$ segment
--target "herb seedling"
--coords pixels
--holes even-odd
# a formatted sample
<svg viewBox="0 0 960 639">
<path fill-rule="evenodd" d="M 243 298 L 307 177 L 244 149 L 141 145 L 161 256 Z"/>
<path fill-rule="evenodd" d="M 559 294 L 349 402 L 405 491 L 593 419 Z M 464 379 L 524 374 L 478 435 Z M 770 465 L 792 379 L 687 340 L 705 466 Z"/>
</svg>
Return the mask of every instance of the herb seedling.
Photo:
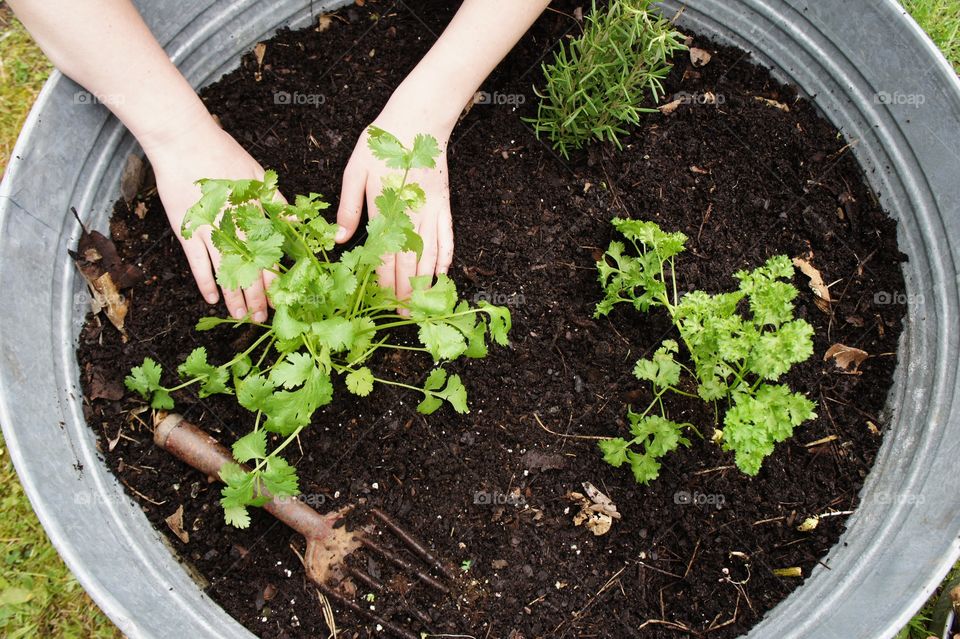
<svg viewBox="0 0 960 639">
<path fill-rule="evenodd" d="M 663 82 L 673 65 L 668 61 L 676 51 L 685 50 L 684 37 L 652 7 L 652 0 L 615 0 L 602 12 L 597 12 L 596 1 L 585 23 L 582 35 L 566 45 L 561 44 L 551 65 L 543 64 L 545 85 L 542 91 L 533 88 L 540 100 L 537 117 L 530 120 L 538 137 L 545 136 L 565 158 L 570 148 L 580 149 L 589 139 L 610 140 L 620 147 L 619 137 L 626 134 L 625 125 L 638 125 L 640 113 L 656 111 L 640 105 L 650 97 L 654 105 L 664 93 Z"/>
<path fill-rule="evenodd" d="M 712 295 L 700 290 L 678 295 L 674 259 L 683 251 L 687 237 L 681 233 L 666 233 L 652 222 L 616 218 L 612 223 L 634 249 L 631 255 L 623 242 L 613 241 L 597 266 L 605 296 L 596 308 L 595 317 L 606 316 L 617 304 L 628 303 L 643 313 L 656 306 L 667 310 L 689 355 L 692 369 L 676 361 L 680 345 L 667 339 L 651 358 L 638 360 L 633 375 L 652 384 L 655 399 L 643 413 L 628 412 L 633 439 L 614 438 L 600 443 L 606 461 L 617 467 L 628 461 L 638 482 L 647 483 L 659 475 L 659 458 L 689 441 L 681 436 L 685 425 L 668 420 L 662 398 L 667 391 L 693 397 L 678 388 L 684 370 L 696 380 L 696 395 L 706 401 L 727 400 L 729 407 L 724 415 L 723 430 L 716 435 L 725 450 L 733 450 L 737 467 L 750 476 L 757 474 L 765 457 L 773 452 L 775 444 L 791 437 L 794 428 L 815 415 L 813 402 L 782 384 L 773 384 L 795 364 L 811 357 L 813 328 L 803 319 L 795 319 L 793 301 L 799 291 L 790 283 L 795 269 L 787 256 L 775 256 L 754 270 L 734 273 L 740 285 L 736 291 Z"/>
<path fill-rule="evenodd" d="M 426 352 L 438 363 L 464 357 L 485 358 L 488 338 L 507 346 L 511 320 L 509 310 L 481 301 L 474 308 L 459 298 L 454 282 L 441 274 L 434 285 L 430 276 L 411 277 L 413 292 L 408 300 L 397 300 L 392 291 L 380 286 L 375 272 L 383 255 L 406 251 L 421 252 L 423 244 L 406 212 L 418 210 L 425 202 L 424 190 L 408 179 L 410 170 L 433 168 L 439 151 L 435 138 L 418 134 L 410 149 L 384 130 L 370 127 L 367 142 L 375 157 L 399 172 L 384 177 L 382 193 L 374 200 L 380 215 L 369 219 L 366 242 L 332 259 L 337 224 L 326 222 L 319 212 L 328 207 L 318 194 L 297 197 L 291 205 L 278 198 L 276 173 L 268 171 L 263 180 L 200 180 L 202 196 L 183 219 L 183 235 L 188 238 L 200 227 L 209 226 L 222 259 L 217 278 L 222 287 L 233 289 L 249 287 L 264 269 L 277 274 L 267 293 L 276 311 L 252 345 L 223 364 L 210 364 L 205 347 L 196 348 L 178 369 L 183 382 L 170 388 L 161 384 L 162 367 L 148 357 L 126 377 L 126 386 L 150 401 L 153 409 L 173 409 L 172 392 L 197 385 L 199 397 L 234 393 L 239 404 L 256 415 L 253 430 L 235 442 L 232 449 L 236 463 L 222 469 L 224 513 L 227 523 L 243 528 L 249 525 L 248 506 L 262 506 L 270 495 L 282 497 L 299 493 L 296 470 L 279 455 L 310 423 L 315 411 L 333 400 L 335 376 L 341 377 L 348 391 L 359 396 L 369 395 L 377 384 L 397 386 L 423 395 L 417 410 L 429 415 L 448 402 L 456 412 L 468 413 L 466 390 L 459 376 L 435 367 L 420 387 L 376 376 L 366 364 L 379 348 Z M 391 343 L 388 330 L 409 325 L 418 327 L 419 346 Z M 254 323 L 248 318 L 238 320 L 204 317 L 196 325 L 198 332 L 223 325 L 238 326 Z M 268 431 L 285 438 L 268 452 Z"/>
</svg>

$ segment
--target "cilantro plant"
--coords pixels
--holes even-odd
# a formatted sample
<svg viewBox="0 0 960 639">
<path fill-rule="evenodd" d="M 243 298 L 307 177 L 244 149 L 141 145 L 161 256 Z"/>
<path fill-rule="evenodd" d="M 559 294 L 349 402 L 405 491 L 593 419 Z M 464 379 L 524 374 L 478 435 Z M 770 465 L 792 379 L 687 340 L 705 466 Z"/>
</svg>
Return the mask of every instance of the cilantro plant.
<svg viewBox="0 0 960 639">
<path fill-rule="evenodd" d="M 654 105 L 664 93 L 663 82 L 672 67 L 670 60 L 676 51 L 685 50 L 684 37 L 652 7 L 653 0 L 612 0 L 605 10 L 598 11 L 594 0 L 592 11 L 586 19 L 582 35 L 566 45 L 561 44 L 552 63 L 542 65 L 546 83 L 542 90 L 533 89 L 540 99 L 537 117 L 530 120 L 538 137 L 545 136 L 563 156 L 567 158 L 570 148 L 580 148 L 592 138 L 611 141 L 620 146 L 619 137 L 626 134 L 626 124 L 638 125 L 640 113 L 656 111 L 652 108 L 639 106 L 649 98 Z"/>
<path fill-rule="evenodd" d="M 337 225 L 327 222 L 319 213 L 328 206 L 317 193 L 298 197 L 289 205 L 278 197 L 276 174 L 268 170 L 263 181 L 200 180 L 202 196 L 184 218 L 182 233 L 188 238 L 203 225 L 212 228 L 212 241 L 223 256 L 217 280 L 224 288 L 247 288 L 264 269 L 277 274 L 267 293 L 275 309 L 271 323 L 255 324 L 265 330 L 252 345 L 223 364 L 209 363 L 205 347 L 196 348 L 178 369 L 182 384 L 163 386 L 161 365 L 148 358 L 125 379 L 128 388 L 146 398 L 155 409 L 173 409 L 171 393 L 193 385 L 201 396 L 235 394 L 239 404 L 255 414 L 253 430 L 232 444 L 235 462 L 222 469 L 224 513 L 227 522 L 241 528 L 249 526 L 248 506 L 261 506 L 272 496 L 292 496 L 298 493 L 296 470 L 278 455 L 309 425 L 316 410 L 332 401 L 335 378 L 340 377 L 350 394 L 368 396 L 378 384 L 397 386 L 422 395 L 418 411 L 430 415 L 446 402 L 457 412 L 468 413 L 466 390 L 459 376 L 435 367 L 420 387 L 377 376 L 366 364 L 378 349 L 422 350 L 438 363 L 464 357 L 481 358 L 487 355 L 487 338 L 506 346 L 512 319 L 507 309 L 480 301 L 474 308 L 460 299 L 453 281 L 441 274 L 433 285 L 431 276 L 413 277 L 411 298 L 400 301 L 377 281 L 376 269 L 383 255 L 405 251 L 422 252 L 422 242 L 406 212 L 418 210 L 425 202 L 424 190 L 408 179 L 410 170 L 433 168 L 439 151 L 435 138 L 418 134 L 410 149 L 384 130 L 370 127 L 367 141 L 375 157 L 397 172 L 384 178 L 382 192 L 374 201 L 380 215 L 369 219 L 366 242 L 333 258 Z M 417 327 L 420 346 L 392 342 L 388 330 L 409 325 Z M 248 317 L 240 320 L 203 317 L 195 327 L 201 332 L 222 325 L 236 326 L 253 323 Z M 272 450 L 268 450 L 268 432 L 285 438 Z"/>
<path fill-rule="evenodd" d="M 614 438 L 600 443 L 606 461 L 617 467 L 628 461 L 638 482 L 646 483 L 659 476 L 659 458 L 688 441 L 681 436 L 685 426 L 669 420 L 661 397 L 668 392 L 694 396 L 678 388 L 684 370 L 695 382 L 697 396 L 706 401 L 726 401 L 728 408 L 717 436 L 725 450 L 733 450 L 737 467 L 750 476 L 757 474 L 765 457 L 773 452 L 775 444 L 790 438 L 795 427 L 815 416 L 813 401 L 777 382 L 793 365 L 811 357 L 813 328 L 805 320 L 794 318 L 794 304 L 798 291 L 790 282 L 795 270 L 788 256 L 774 256 L 758 269 L 734 273 L 740 285 L 736 291 L 717 294 L 694 291 L 679 296 L 674 261 L 683 250 L 687 237 L 681 233 L 665 233 L 656 223 L 617 218 L 612 223 L 631 246 L 614 240 L 597 266 L 605 297 L 596 307 L 595 317 L 606 316 L 617 304 L 627 303 L 643 313 L 659 306 L 671 317 L 691 362 L 691 368 L 677 361 L 679 343 L 666 339 L 651 359 L 640 359 L 633 372 L 637 378 L 652 383 L 655 399 L 643 413 L 628 412 L 633 439 Z"/>
</svg>

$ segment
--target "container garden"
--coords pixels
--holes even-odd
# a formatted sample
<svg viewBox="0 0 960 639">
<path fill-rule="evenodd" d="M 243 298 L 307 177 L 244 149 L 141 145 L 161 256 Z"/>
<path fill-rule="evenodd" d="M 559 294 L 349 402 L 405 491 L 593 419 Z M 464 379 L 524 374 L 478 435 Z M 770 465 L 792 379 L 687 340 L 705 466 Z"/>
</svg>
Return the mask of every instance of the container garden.
<svg viewBox="0 0 960 639">
<path fill-rule="evenodd" d="M 891 637 L 933 588 L 959 554 L 960 496 L 936 471 L 954 461 L 960 449 L 956 399 L 958 290 L 955 275 L 958 199 L 953 181 L 960 138 L 960 85 L 946 62 L 895 2 L 851 2 L 824 7 L 821 2 L 702 1 L 688 3 L 679 21 L 680 27 L 748 49 L 779 78 L 798 86 L 854 145 L 851 150 L 897 225 L 899 248 L 910 257 L 903 265 L 908 313 L 901 340 L 884 441 L 842 538 L 805 583 L 765 616 L 748 634 L 753 637 Z M 167 636 L 172 632 L 201 637 L 250 636 L 248 631 L 208 598 L 100 459 L 96 439 L 84 416 L 75 345 L 86 315 L 85 289 L 65 254 L 76 245 L 79 230 L 67 211 L 75 206 L 93 227 L 104 229 L 127 156 L 136 149 L 134 141 L 103 109 L 88 105 L 76 86 L 56 74 L 44 91 L 17 146 L 0 193 L 0 283 L 10 296 L 0 334 L 4 364 L 0 373 L 0 419 L 13 458 L 32 503 L 53 542 L 86 589 L 123 631 L 131 637 Z M 161 42 L 196 87 L 209 84 L 237 65 L 239 57 L 282 25 L 304 26 L 329 6 L 318 3 L 194 2 L 181 4 L 174 13 L 143 2 L 142 11 Z M 668 14 L 679 7 L 665 3 Z"/>
</svg>

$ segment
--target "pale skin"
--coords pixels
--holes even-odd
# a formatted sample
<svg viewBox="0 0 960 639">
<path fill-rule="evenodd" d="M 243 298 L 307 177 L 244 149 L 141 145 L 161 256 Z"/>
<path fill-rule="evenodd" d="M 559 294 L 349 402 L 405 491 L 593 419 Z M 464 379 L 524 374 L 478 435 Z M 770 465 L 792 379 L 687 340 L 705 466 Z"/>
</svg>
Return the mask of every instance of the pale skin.
<svg viewBox="0 0 960 639">
<path fill-rule="evenodd" d="M 210 241 L 209 230 L 198 232 L 188 241 L 179 234 L 183 216 L 201 194 L 195 183 L 199 178 L 262 179 L 265 169 L 229 135 L 219 128 L 195 92 L 165 54 L 129 0 L 7 0 L 10 6 L 57 68 L 100 99 L 137 138 L 156 174 L 158 191 L 172 227 L 180 241 L 201 294 L 209 304 L 220 301 L 215 275 L 220 256 Z M 425 245 L 419 262 L 412 252 L 385 256 L 378 272 L 382 285 L 392 289 L 401 300 L 410 294 L 409 277 L 447 273 L 452 261 L 454 246 L 446 147 L 459 115 L 480 85 L 546 7 L 550 0 L 465 0 L 435 45 L 397 88 L 373 123 L 409 144 L 418 132 L 435 136 L 441 149 L 435 170 L 420 170 L 410 176 L 425 190 L 427 205 L 410 216 Z M 345 169 L 337 214 L 339 244 L 348 241 L 358 229 L 365 200 L 370 215 L 377 215 L 373 202 L 387 169 L 369 151 L 362 135 Z M 250 314 L 255 322 L 266 321 L 268 312 L 267 290 L 273 275 L 266 272 L 249 289 L 221 291 L 230 314 L 238 319 Z"/>
</svg>

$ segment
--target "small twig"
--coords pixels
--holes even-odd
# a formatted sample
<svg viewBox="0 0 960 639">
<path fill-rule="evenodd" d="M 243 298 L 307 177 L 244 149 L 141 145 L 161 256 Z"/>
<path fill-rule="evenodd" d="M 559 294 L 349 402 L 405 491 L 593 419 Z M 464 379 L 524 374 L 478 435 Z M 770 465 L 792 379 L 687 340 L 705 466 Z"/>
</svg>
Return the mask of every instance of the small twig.
<svg viewBox="0 0 960 639">
<path fill-rule="evenodd" d="M 122 480 L 125 486 L 135 494 L 139 497 L 152 504 L 158 506 L 165 504 L 166 500 L 158 502 L 148 497 L 142 493 L 133 488 L 130 484 Z"/>
<path fill-rule="evenodd" d="M 696 241 L 699 248 L 702 232 L 705 225 L 709 220 L 712 212 L 713 206 L 713 202 L 709 203 L 705 213 L 704 213 L 698 232 Z"/>
<path fill-rule="evenodd" d="M 700 637 L 702 635 L 691 628 L 683 624 L 661 619 L 649 619 L 637 627 L 637 631 L 641 630 L 649 625 L 662 625 L 672 629 L 678 630 L 690 633 Z"/>
<path fill-rule="evenodd" d="M 808 448 L 817 446 L 831 442 L 840 438 L 837 435 L 833 434 L 803 445 Z"/>
<path fill-rule="evenodd" d="M 686 569 L 683 575 L 684 580 L 690 572 L 700 545 L 700 540 L 698 539 L 690 559 L 688 562 Z"/>
<path fill-rule="evenodd" d="M 554 431 L 545 426 L 537 413 L 533 413 L 534 416 L 538 424 L 542 429 L 551 434 L 558 437 L 565 438 L 587 440 L 607 440 L 612 438 L 608 436 L 578 435 L 563 434 Z"/>
<path fill-rule="evenodd" d="M 318 590 L 316 591 L 320 602 L 324 620 L 330 632 L 327 639 L 337 639 L 337 632 L 334 614 L 329 601 L 325 595 Z"/>
<path fill-rule="evenodd" d="M 657 568 L 646 563 L 642 561 L 637 561 L 638 565 L 642 566 L 660 573 L 674 578 L 680 580 L 684 578 L 677 574 Z"/>
<path fill-rule="evenodd" d="M 708 474 L 714 472 L 726 470 L 735 468 L 735 465 L 723 465 L 725 466 L 720 466 L 695 472 L 694 475 L 699 475 Z"/>
</svg>

